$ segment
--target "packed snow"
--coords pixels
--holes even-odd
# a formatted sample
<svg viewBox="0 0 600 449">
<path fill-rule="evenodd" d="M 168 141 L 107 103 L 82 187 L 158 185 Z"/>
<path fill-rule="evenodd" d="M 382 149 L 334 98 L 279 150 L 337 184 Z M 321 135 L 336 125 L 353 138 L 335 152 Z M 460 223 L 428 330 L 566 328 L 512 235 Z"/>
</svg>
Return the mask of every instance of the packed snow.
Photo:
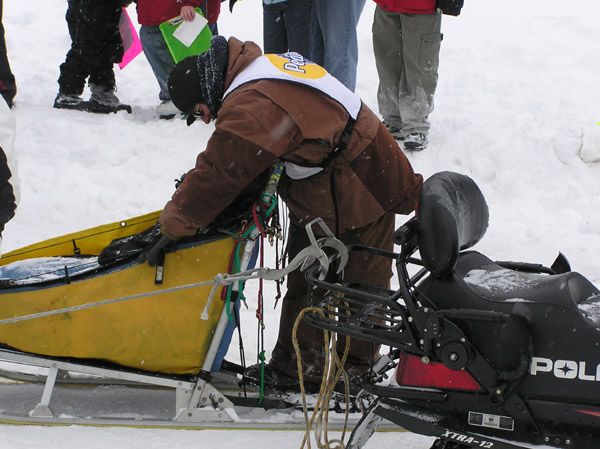
<svg viewBox="0 0 600 449">
<path fill-rule="evenodd" d="M 594 323 L 596 327 L 600 329 L 600 297 L 597 295 L 590 298 L 582 303 L 578 304 L 578 308 L 587 319 Z"/>
<path fill-rule="evenodd" d="M 27 260 L 17 261 L 7 265 L 0 267 L 0 281 L 6 281 L 16 285 L 25 285 L 65 278 L 71 276 L 89 271 L 99 267 L 98 258 L 94 257 L 45 257 Z"/>
<path fill-rule="evenodd" d="M 408 156 L 416 171 L 426 176 L 445 169 L 472 176 L 485 194 L 490 208 L 490 225 L 486 236 L 475 248 L 493 259 L 551 264 L 559 250 L 568 257 L 573 268 L 600 286 L 600 270 L 596 251 L 600 251 L 600 93 L 598 86 L 600 30 L 598 26 L 600 3 L 581 0 L 562 2 L 556 0 L 502 1 L 480 0 L 467 2 L 460 17 L 444 17 L 439 82 L 428 150 Z M 17 213 L 3 234 L 4 252 L 48 238 L 160 209 L 174 191 L 174 180 L 193 166 L 197 153 L 202 151 L 214 126 L 199 124 L 187 128 L 183 120 L 159 121 L 153 112 L 158 100 L 158 86 L 143 55 L 117 74 L 118 96 L 133 107 L 133 114 L 97 115 L 52 109 L 59 67 L 70 44 L 65 20 L 66 2 L 62 0 L 4 2 L 4 20 L 9 56 L 19 89 L 15 107 L 21 199 Z M 248 446 L 246 431 L 193 431 L 76 427 L 65 428 L 1 426 L 2 448 L 23 449 L 38 447 L 80 449 L 217 447 L 230 449 Z M 222 35 L 262 42 L 262 13 L 260 0 L 238 1 L 231 15 L 225 1 L 219 25 Z M 367 105 L 376 110 L 377 74 L 370 40 L 374 3 L 368 2 L 359 25 L 360 54 L 357 90 Z M 366 448 L 393 449 L 428 449 L 432 439 L 405 433 L 377 433 L 367 444 Z M 255 431 L 250 438 L 263 449 L 300 447 L 302 433 Z M 243 316 L 245 344 L 250 363 L 256 356 L 256 328 L 252 287 L 247 292 L 250 308 Z M 273 311 L 274 288 L 268 287 L 266 297 L 266 349 L 271 348 L 276 338 L 279 309 Z M 235 343 L 227 357 L 239 360 Z M 135 23 L 135 8 L 128 8 Z"/>
<path fill-rule="evenodd" d="M 541 275 L 533 275 L 529 274 L 525 275 L 508 269 L 489 270 L 481 269 L 475 269 L 470 271 L 465 275 L 464 280 L 473 286 L 491 293 L 508 293 L 526 288 L 535 284 L 537 280 Z"/>
</svg>

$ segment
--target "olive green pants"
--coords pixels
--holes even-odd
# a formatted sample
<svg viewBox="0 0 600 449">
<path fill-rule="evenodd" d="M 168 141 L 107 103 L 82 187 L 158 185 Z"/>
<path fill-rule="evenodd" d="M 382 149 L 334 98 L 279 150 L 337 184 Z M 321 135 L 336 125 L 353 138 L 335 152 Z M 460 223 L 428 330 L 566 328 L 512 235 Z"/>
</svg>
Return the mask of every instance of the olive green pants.
<svg viewBox="0 0 600 449">
<path fill-rule="evenodd" d="M 434 104 L 433 100 L 438 78 L 439 55 L 442 37 L 441 31 L 441 13 L 429 14 L 403 14 L 386 12 L 378 6 L 375 12 L 372 30 L 374 52 L 379 81 L 377 98 L 379 111 L 386 123 L 400 130 L 402 137 L 415 132 L 427 135 L 429 128 L 428 116 L 433 110 Z"/>
</svg>

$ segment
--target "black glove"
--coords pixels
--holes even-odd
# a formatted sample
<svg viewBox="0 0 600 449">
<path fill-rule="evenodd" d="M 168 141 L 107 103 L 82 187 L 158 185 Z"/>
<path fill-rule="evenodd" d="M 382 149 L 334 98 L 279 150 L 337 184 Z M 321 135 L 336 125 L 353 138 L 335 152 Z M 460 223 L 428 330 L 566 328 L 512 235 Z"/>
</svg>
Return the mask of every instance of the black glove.
<svg viewBox="0 0 600 449">
<path fill-rule="evenodd" d="M 464 3 L 464 0 L 437 0 L 437 4 L 436 7 L 441 10 L 442 13 L 447 15 L 458 16 L 460 13 Z"/>
<path fill-rule="evenodd" d="M 174 241 L 168 237 L 161 235 L 160 239 L 152 246 L 142 253 L 141 252 L 140 258 L 145 261 L 151 266 L 156 266 L 159 261 L 164 255 L 165 248 L 171 244 Z"/>
<path fill-rule="evenodd" d="M 133 235 L 113 240 L 107 247 L 103 249 L 99 256 L 98 261 L 100 265 L 109 265 L 123 261 L 130 260 L 138 257 L 148 249 L 156 244 L 162 236 L 158 223 L 143 231 Z"/>
</svg>

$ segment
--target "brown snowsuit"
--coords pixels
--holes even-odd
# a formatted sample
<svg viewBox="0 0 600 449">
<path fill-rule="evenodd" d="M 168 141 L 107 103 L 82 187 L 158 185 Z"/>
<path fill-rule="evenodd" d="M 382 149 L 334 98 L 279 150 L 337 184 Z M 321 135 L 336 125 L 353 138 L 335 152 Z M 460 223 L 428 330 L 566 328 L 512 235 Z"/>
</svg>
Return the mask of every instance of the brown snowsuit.
<svg viewBox="0 0 600 449">
<path fill-rule="evenodd" d="M 277 159 L 305 166 L 318 165 L 337 146 L 348 119 L 348 113 L 339 103 L 319 91 L 296 83 L 277 80 L 262 79 L 243 84 L 226 96 L 219 111 L 215 130 L 208 142 L 206 150 L 198 155 L 195 168 L 188 172 L 184 181 L 164 208 L 160 219 L 162 233 L 174 237 L 190 236 L 213 221 L 250 184 L 271 168 Z M 290 210 L 289 258 L 308 245 L 303 225 L 320 216 L 344 243 L 359 243 L 391 250 L 395 213 L 408 214 L 414 210 L 422 182 L 422 176 L 414 173 L 408 161 L 384 126 L 364 103 L 360 110 L 348 145 L 322 172 L 307 179 L 294 180 L 283 175 L 278 191 Z M 291 330 L 298 311 L 320 300 L 310 293 L 302 274 L 295 272 L 288 277 L 286 295 L 283 301 L 278 342 L 272 354 L 271 366 L 292 375 L 296 374 L 295 356 L 291 341 Z M 390 259 L 352 255 L 345 271 L 346 280 L 387 287 L 391 276 Z M 322 337 L 319 331 L 303 324 L 299 334 L 307 380 L 319 380 L 322 363 Z M 262 53 L 255 43 L 230 38 L 225 90 L 239 73 Z M 370 344 L 353 342 L 349 363 L 359 368 L 367 367 L 373 355 Z"/>
</svg>

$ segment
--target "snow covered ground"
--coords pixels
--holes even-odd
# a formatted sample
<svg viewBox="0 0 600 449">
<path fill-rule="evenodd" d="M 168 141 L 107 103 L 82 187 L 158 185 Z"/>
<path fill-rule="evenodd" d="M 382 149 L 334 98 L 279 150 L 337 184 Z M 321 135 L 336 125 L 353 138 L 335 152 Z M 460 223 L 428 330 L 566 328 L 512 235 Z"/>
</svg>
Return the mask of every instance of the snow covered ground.
<svg viewBox="0 0 600 449">
<path fill-rule="evenodd" d="M 581 0 L 566 2 L 555 0 L 502 1 L 481 0 L 468 2 L 459 18 L 445 17 L 439 82 L 435 110 L 431 117 L 430 149 L 409 157 L 416 170 L 427 176 L 444 169 L 465 173 L 477 180 L 490 206 L 490 228 L 477 248 L 493 259 L 551 263 L 559 250 L 566 254 L 574 268 L 600 286 L 600 180 L 600 93 L 598 86 L 600 33 L 597 20 L 600 13 L 600 3 Z M 5 251 L 57 235 L 160 209 L 174 190 L 173 180 L 189 169 L 211 133 L 212 125 L 185 126 L 184 121 L 157 121 L 152 110 L 158 101 L 158 86 L 143 55 L 116 76 L 120 99 L 134 106 L 133 114 L 102 116 L 55 110 L 51 107 L 57 88 L 58 68 L 70 43 L 64 18 L 65 0 L 46 0 L 42 2 L 5 1 L 4 17 L 9 55 L 18 84 L 15 113 L 18 125 L 16 143 L 20 167 L 21 200 L 17 214 L 3 233 Z M 94 428 L 32 428 L 2 426 L 0 447 L 25 449 L 42 446 L 52 448 L 146 448 L 212 446 L 231 449 L 248 444 L 244 432 L 143 430 Z M 377 76 L 371 46 L 371 27 L 374 5 L 369 1 L 359 26 L 360 59 L 357 92 L 376 111 Z M 224 11 L 219 24 L 222 35 L 261 42 L 261 8 L 259 0 L 238 1 L 234 14 Z M 373 448 L 427 449 L 430 439 L 402 433 L 377 434 L 366 447 Z M 299 447 L 302 433 L 254 432 L 251 438 L 264 449 Z M 255 328 L 252 308 L 244 318 L 248 360 L 253 360 Z M 268 310 L 267 349 L 276 339 L 278 311 Z"/>
</svg>

